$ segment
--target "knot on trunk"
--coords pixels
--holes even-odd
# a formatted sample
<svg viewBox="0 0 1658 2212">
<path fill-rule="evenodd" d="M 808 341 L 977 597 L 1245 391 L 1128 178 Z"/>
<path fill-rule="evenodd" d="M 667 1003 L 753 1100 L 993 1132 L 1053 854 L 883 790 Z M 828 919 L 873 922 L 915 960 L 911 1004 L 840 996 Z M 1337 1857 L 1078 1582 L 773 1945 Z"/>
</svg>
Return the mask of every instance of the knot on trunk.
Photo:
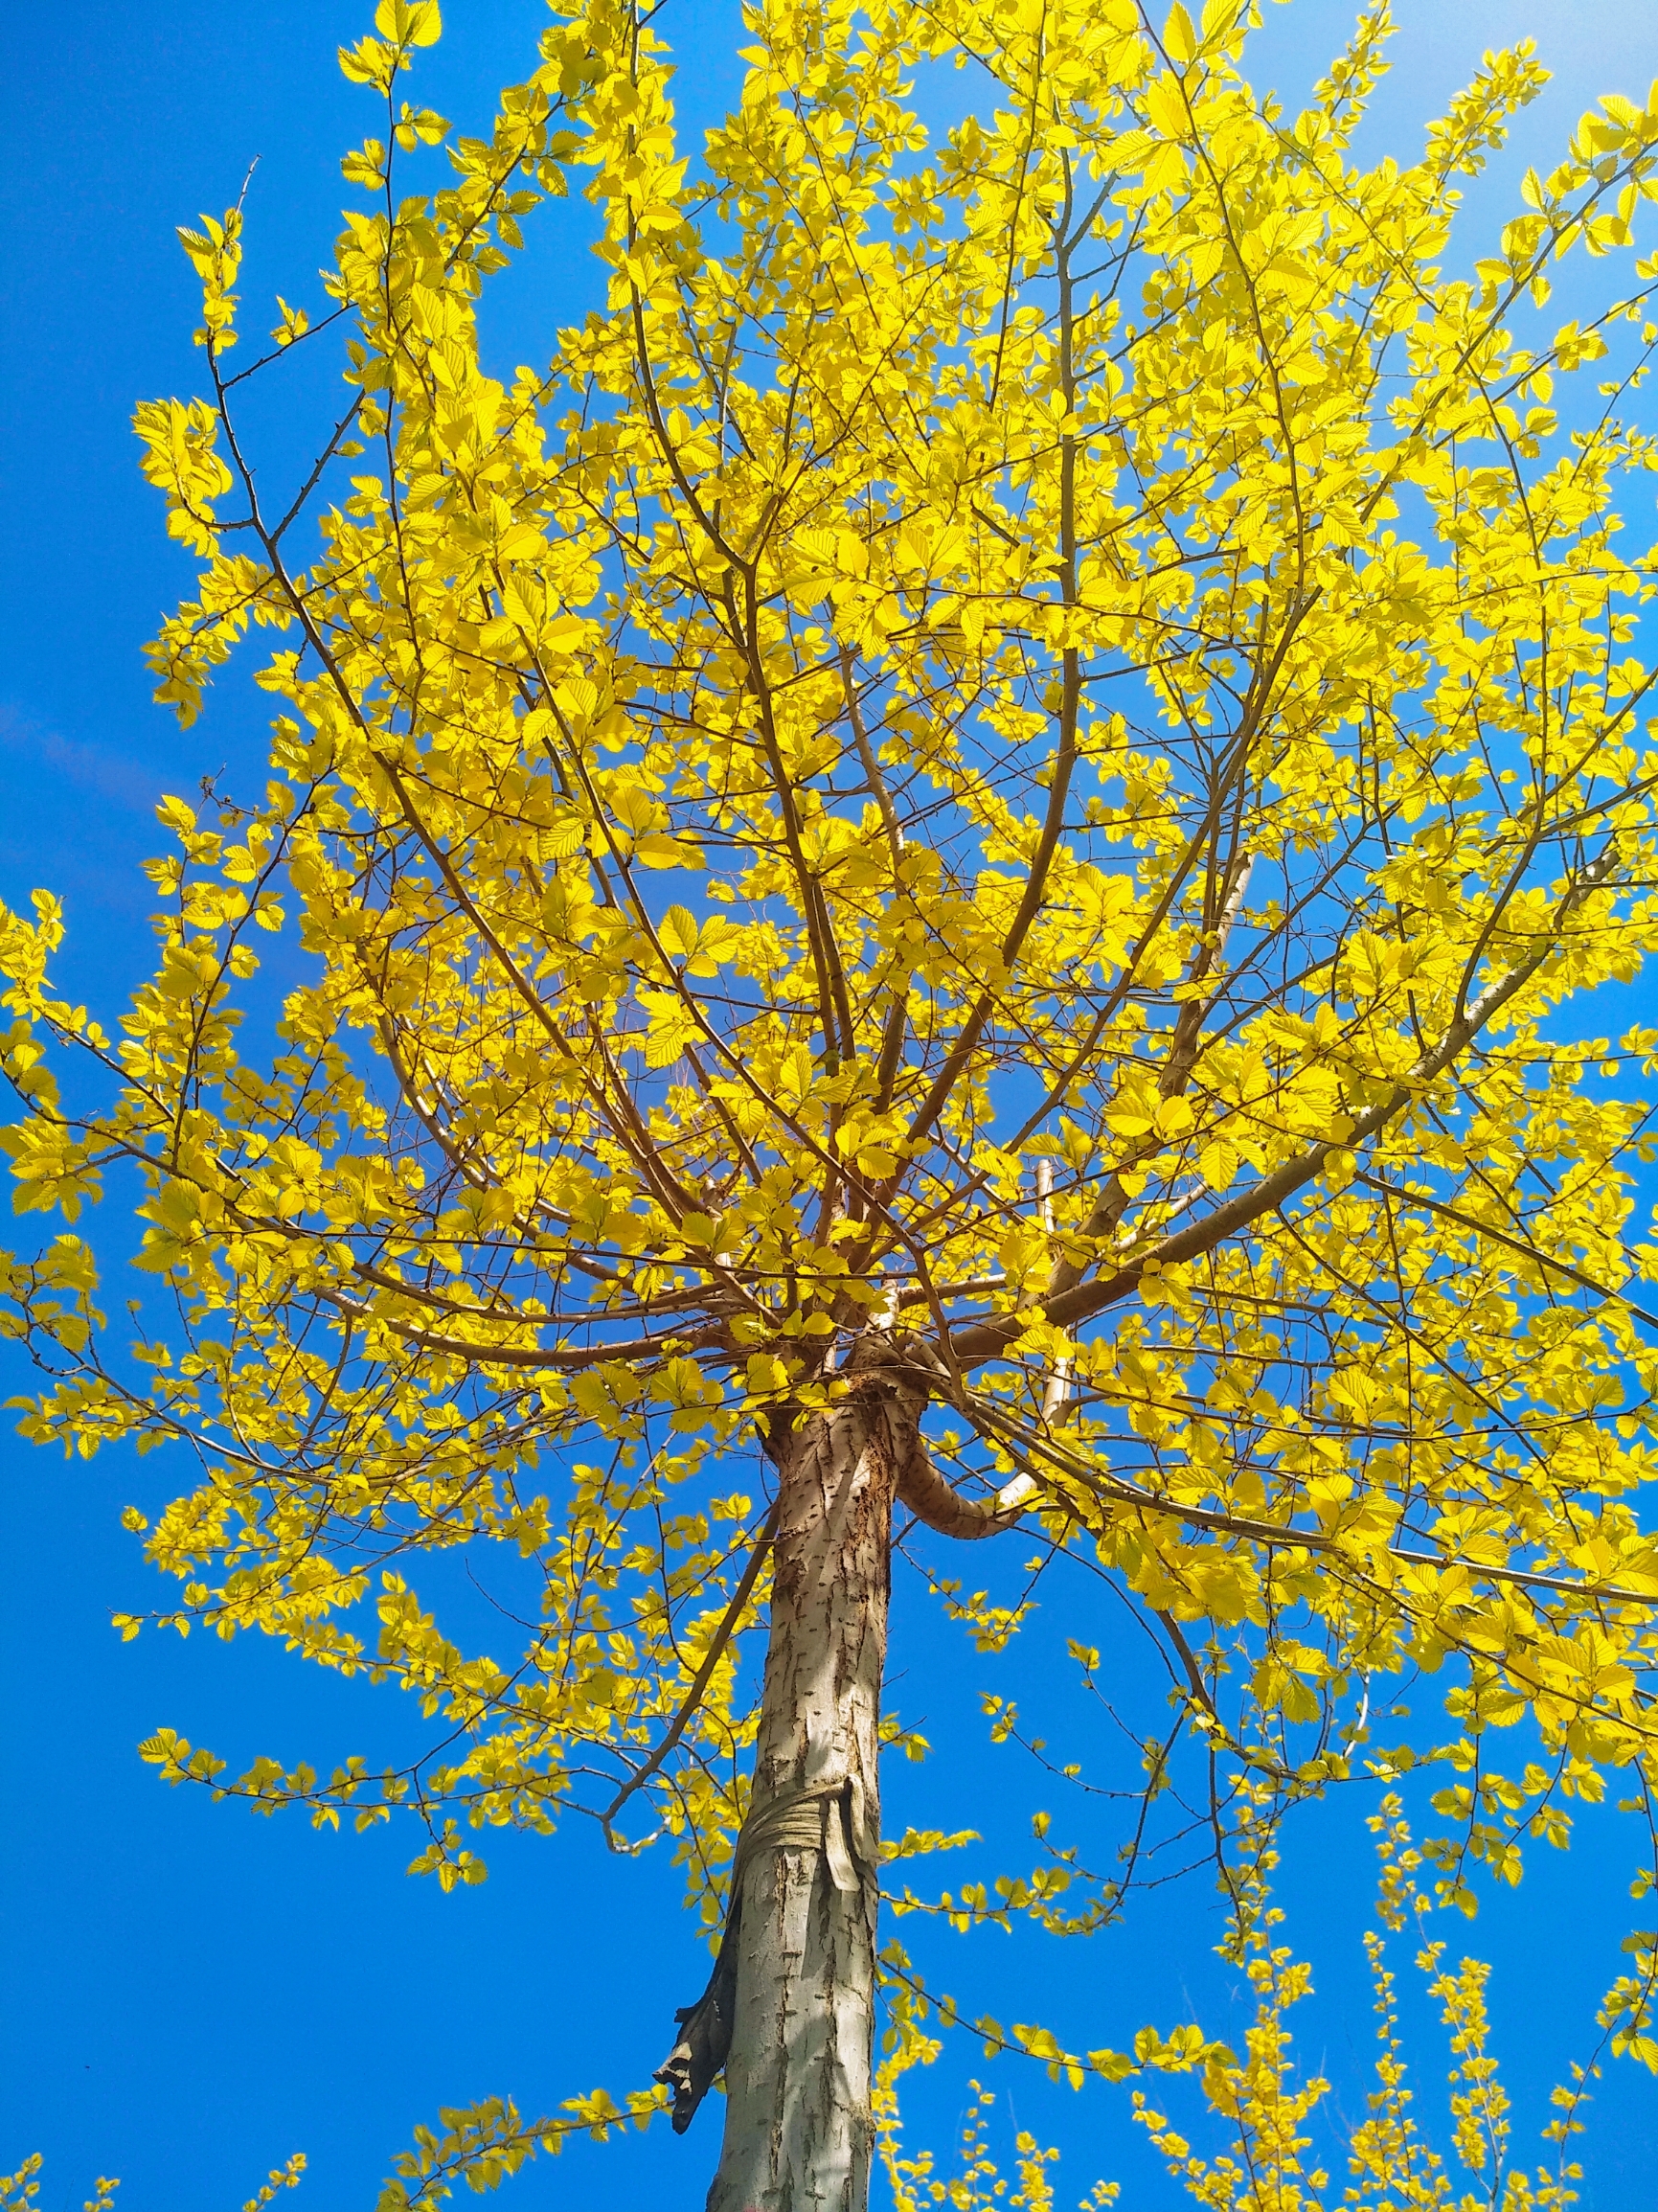
<svg viewBox="0 0 1658 2212">
<path fill-rule="evenodd" d="M 676 2133 L 684 2132 L 730 2052 L 734 2023 L 743 1887 L 747 1872 L 761 1854 L 784 1850 L 822 1852 L 836 1888 L 853 1892 L 874 1869 L 874 1855 L 866 1834 L 860 1785 L 854 1776 L 783 1790 L 759 1806 L 752 1806 L 738 1837 L 728 1895 L 726 1918 L 714 1969 L 704 1994 L 691 2006 L 675 2011 L 680 2031 L 670 2056 L 651 2077 L 673 2091 L 671 2125 Z"/>
</svg>

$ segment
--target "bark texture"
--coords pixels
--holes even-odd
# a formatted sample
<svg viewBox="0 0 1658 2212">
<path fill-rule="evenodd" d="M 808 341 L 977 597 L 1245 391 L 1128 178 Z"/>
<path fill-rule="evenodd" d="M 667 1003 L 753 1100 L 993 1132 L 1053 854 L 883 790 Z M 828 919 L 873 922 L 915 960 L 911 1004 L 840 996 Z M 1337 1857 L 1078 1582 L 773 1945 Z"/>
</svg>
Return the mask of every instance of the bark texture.
<svg viewBox="0 0 1658 2212">
<path fill-rule="evenodd" d="M 770 1833 L 804 1834 L 822 1813 L 821 1842 L 755 1849 L 742 1867 L 724 2141 L 707 2212 L 866 2212 L 872 2148 L 870 2110 L 878 1876 L 878 1722 L 887 1629 L 892 1510 L 898 1470 L 914 1446 L 920 1403 L 874 1365 L 832 1415 L 810 1418 L 787 1441 L 782 1454 L 770 1630 L 749 1829 L 777 1810 Z"/>
</svg>

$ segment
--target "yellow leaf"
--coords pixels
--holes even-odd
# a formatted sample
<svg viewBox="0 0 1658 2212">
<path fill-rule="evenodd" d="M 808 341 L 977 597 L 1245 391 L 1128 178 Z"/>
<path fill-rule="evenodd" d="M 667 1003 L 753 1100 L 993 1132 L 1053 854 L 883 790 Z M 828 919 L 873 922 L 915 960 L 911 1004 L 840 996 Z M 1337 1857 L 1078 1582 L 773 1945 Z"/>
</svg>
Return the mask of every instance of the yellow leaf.
<svg viewBox="0 0 1658 2212">
<path fill-rule="evenodd" d="M 1235 1147 L 1222 1138 L 1213 1140 L 1203 1147 L 1198 1155 L 1198 1168 L 1206 1182 L 1213 1190 L 1225 1191 L 1231 1187 L 1238 1173 L 1239 1159 Z"/>
<path fill-rule="evenodd" d="M 1177 64 L 1184 66 L 1194 60 L 1197 51 L 1197 39 L 1191 17 L 1180 0 L 1174 0 L 1165 25 L 1164 45 Z"/>
</svg>

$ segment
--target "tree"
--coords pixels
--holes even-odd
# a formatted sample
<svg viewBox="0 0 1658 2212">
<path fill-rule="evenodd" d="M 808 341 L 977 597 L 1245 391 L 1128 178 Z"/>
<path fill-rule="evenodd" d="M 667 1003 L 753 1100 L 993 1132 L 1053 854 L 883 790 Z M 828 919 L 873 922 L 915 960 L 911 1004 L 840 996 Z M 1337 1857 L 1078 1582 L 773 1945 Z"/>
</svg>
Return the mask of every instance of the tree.
<svg viewBox="0 0 1658 2212">
<path fill-rule="evenodd" d="M 721 2070 L 728 2100 L 715 2212 L 866 2201 L 876 1981 L 913 2037 L 932 1999 L 901 1949 L 875 1951 L 880 1866 L 946 1839 L 879 1839 L 880 1694 L 896 1510 L 922 1546 L 1017 1534 L 1033 1573 L 1102 1575 L 1144 1611 L 1179 1673 L 1135 1834 L 1187 1803 L 1223 1881 L 1239 1835 L 1342 1780 L 1442 1761 L 1440 1883 L 1459 1903 L 1620 1770 L 1647 1789 L 1657 1560 L 1628 1494 L 1647 1476 L 1653 1358 L 1627 1234 L 1650 1115 L 1617 1081 L 1658 1068 L 1658 1030 L 1593 1036 L 1596 987 L 1632 978 L 1654 939 L 1649 670 L 1631 650 L 1658 555 L 1620 552 L 1615 487 L 1658 452 L 1618 411 L 1645 376 L 1653 264 L 1591 319 L 1542 326 L 1554 262 L 1623 248 L 1658 180 L 1658 109 L 1608 98 L 1469 277 L 1443 273 L 1458 194 L 1544 80 L 1529 46 L 1493 57 L 1404 169 L 1350 152 L 1390 27 L 1378 7 L 1293 122 L 1240 75 L 1251 3 L 1153 20 L 1131 0 L 755 1 L 743 100 L 693 165 L 676 147 L 665 48 L 630 5 L 563 6 L 482 141 L 403 98 L 434 0 L 387 0 L 343 67 L 386 101 L 317 321 L 284 304 L 270 353 L 235 370 L 241 209 L 181 236 L 202 281 L 206 398 L 140 407 L 146 467 L 201 580 L 152 648 L 159 693 L 184 718 L 253 626 L 278 633 L 256 679 L 279 703 L 264 797 L 164 803 L 159 968 L 113 1034 L 51 990 L 60 909 L 5 918 L 14 1200 L 69 1225 L 8 1274 L 10 1325 L 46 1373 L 23 1427 L 71 1449 L 182 1443 L 201 1473 L 148 1533 L 149 1556 L 184 1585 L 165 1623 L 276 1635 L 311 1662 L 413 1690 L 443 1735 L 412 1769 L 225 1767 L 167 1730 L 144 1748 L 166 1775 L 333 1823 L 416 1816 L 443 1884 L 482 1876 L 461 1824 L 548 1830 L 580 1810 L 622 1850 L 670 1837 L 720 1949 L 663 2070 L 680 2128 Z M 595 204 L 609 303 L 509 384 L 484 370 L 477 306 L 537 202 L 578 177 Z M 335 330 L 352 396 L 292 495 L 270 499 L 241 427 L 240 385 Z M 504 1547 L 539 1575 L 542 1613 L 509 1665 L 454 1644 L 410 1580 L 454 1547 Z M 78 1212 L 116 1174 L 173 1320 L 111 1356 Z M 1141 1862 L 1096 1881 L 1056 1841 L 1042 1875 L 961 1908 L 1083 1932 L 1122 1911 Z M 1371 1719 L 1435 1673 L 1449 1691 L 1385 1749 Z M 945 1588 L 970 1636 L 1005 1641 L 1024 1609 Z M 1551 380 L 1606 360 L 1613 378 L 1561 424 Z M 1493 1770 L 1488 1730 L 1525 1721 L 1523 1771 Z M 443 146 L 450 180 L 402 194 L 403 171 Z M 1627 1983 L 1619 2034 L 1640 2042 L 1649 1988 Z M 1071 1656 L 1106 1697 L 1106 1630 Z M 767 1624 L 759 1699 L 741 1652 Z M 717 1486 L 759 1466 L 764 1501 Z"/>
</svg>

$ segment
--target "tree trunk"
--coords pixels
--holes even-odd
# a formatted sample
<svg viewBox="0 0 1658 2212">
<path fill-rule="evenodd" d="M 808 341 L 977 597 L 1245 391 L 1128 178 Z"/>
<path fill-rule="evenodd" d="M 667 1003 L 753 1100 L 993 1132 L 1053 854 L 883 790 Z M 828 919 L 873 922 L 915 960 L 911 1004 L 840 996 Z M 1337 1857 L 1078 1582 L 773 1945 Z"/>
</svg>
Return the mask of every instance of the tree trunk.
<svg viewBox="0 0 1658 2212">
<path fill-rule="evenodd" d="M 782 1456 L 769 1639 L 749 1827 L 780 1799 L 812 1791 L 823 1811 L 822 1843 L 757 1849 L 742 1871 L 733 2042 L 725 2064 L 726 2122 L 720 2167 L 709 2194 L 708 2212 L 866 2212 L 872 2147 L 870 2102 L 877 1900 L 878 1726 L 889 1597 L 891 1522 L 897 1472 L 913 1442 L 920 1406 L 885 1378 L 873 1375 L 829 1415 L 810 1418 L 786 1442 Z M 806 1800 L 791 1816 L 796 1836 L 817 1811 Z"/>
</svg>

